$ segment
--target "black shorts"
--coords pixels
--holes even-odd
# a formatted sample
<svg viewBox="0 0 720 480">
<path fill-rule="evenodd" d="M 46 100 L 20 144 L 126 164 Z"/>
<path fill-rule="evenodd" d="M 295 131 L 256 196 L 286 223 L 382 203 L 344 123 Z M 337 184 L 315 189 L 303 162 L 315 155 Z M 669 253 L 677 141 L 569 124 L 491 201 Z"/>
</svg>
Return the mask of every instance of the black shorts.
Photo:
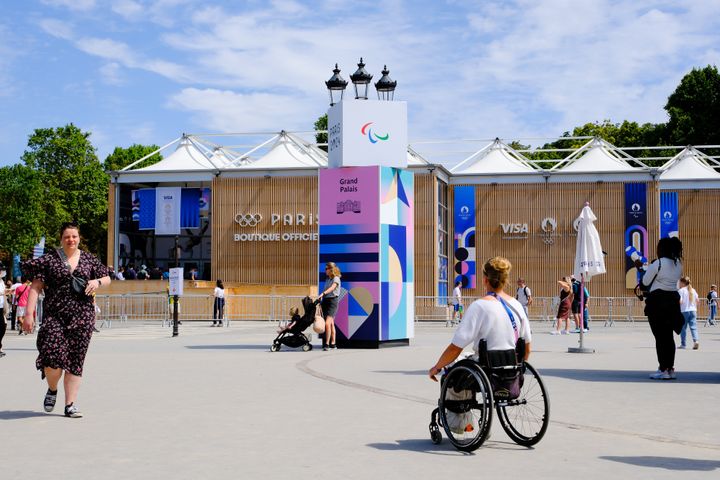
<svg viewBox="0 0 720 480">
<path fill-rule="evenodd" d="M 573 302 L 571 308 L 572 313 L 575 314 L 580 314 L 581 312 L 580 303 L 578 302 Z"/>
</svg>

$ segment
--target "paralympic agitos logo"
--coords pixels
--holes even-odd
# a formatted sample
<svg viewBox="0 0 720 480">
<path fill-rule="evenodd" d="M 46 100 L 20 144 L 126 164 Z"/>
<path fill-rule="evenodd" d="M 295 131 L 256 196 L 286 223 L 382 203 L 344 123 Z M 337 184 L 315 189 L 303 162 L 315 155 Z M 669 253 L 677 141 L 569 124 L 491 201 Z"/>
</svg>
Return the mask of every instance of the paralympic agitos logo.
<svg viewBox="0 0 720 480">
<path fill-rule="evenodd" d="M 385 135 L 379 135 L 373 131 L 371 125 L 375 122 L 369 122 L 364 124 L 361 129 L 361 133 L 364 137 L 366 134 L 370 142 L 374 144 L 380 141 L 387 141 L 389 138 L 389 133 L 385 133 Z"/>
</svg>

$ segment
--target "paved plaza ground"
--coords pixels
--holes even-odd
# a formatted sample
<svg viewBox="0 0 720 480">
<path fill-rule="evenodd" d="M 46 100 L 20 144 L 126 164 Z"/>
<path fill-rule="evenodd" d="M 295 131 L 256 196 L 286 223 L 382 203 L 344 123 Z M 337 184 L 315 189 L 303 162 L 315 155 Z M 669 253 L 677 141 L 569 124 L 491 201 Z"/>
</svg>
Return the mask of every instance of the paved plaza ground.
<svg viewBox="0 0 720 480">
<path fill-rule="evenodd" d="M 170 338 L 170 329 L 155 325 L 117 326 L 95 335 L 88 356 L 78 405 L 86 416 L 81 419 L 64 419 L 61 407 L 49 415 L 41 410 L 45 388 L 34 368 L 35 336 L 21 337 L 9 331 L 4 343 L 7 356 L 0 360 L 0 428 L 2 441 L 0 477 L 6 479 L 136 479 L 315 478 L 319 479 L 412 478 L 609 478 L 719 478 L 720 462 L 720 327 L 701 327 L 701 349 L 677 351 L 678 381 L 650 381 L 647 376 L 656 366 L 654 343 L 647 324 L 594 326 L 585 343 L 598 351 L 591 355 L 567 354 L 567 347 L 577 345 L 577 336 L 550 336 L 547 323 L 534 323 L 532 363 L 540 370 L 551 397 L 551 424 L 545 437 L 533 450 L 514 445 L 495 421 L 491 439 L 473 454 L 458 453 L 446 439 L 438 446 L 430 442 L 427 428 L 431 410 L 437 401 L 438 387 L 425 376 L 451 337 L 452 329 L 439 325 L 420 325 L 411 346 L 378 350 L 294 351 L 268 352 L 276 324 L 264 323 L 235 323 L 223 329 L 185 322 L 178 338 Z"/>
</svg>

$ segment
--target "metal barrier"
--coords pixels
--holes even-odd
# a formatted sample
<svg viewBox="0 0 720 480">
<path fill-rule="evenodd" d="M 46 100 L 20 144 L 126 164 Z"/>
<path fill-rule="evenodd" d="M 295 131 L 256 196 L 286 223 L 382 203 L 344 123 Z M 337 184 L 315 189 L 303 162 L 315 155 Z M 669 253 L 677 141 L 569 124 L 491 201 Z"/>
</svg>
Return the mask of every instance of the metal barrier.
<svg viewBox="0 0 720 480">
<path fill-rule="evenodd" d="M 121 325 L 131 322 L 159 322 L 163 325 L 169 325 L 172 320 L 172 305 L 165 294 L 126 294 L 122 295 L 97 295 L 96 300 L 100 310 L 96 318 L 100 328 L 112 328 L 115 323 Z M 248 295 L 226 295 L 225 300 L 224 325 L 229 326 L 233 320 L 271 321 L 284 321 L 289 319 L 289 309 L 294 306 L 300 308 L 302 296 Z M 604 326 L 612 326 L 616 321 L 623 322 L 647 321 L 644 312 L 644 302 L 634 297 L 591 297 L 588 301 L 588 309 L 591 321 L 604 321 Z M 453 316 L 452 297 L 441 297 L 419 296 L 415 298 L 415 322 L 442 322 L 449 323 Z M 179 310 L 179 320 L 193 322 L 212 321 L 214 297 L 206 295 L 185 295 L 180 297 Z M 529 319 L 534 322 L 554 323 L 559 303 L 559 297 L 534 297 L 529 309 Z M 709 306 L 706 300 L 698 303 L 698 323 L 704 321 L 708 327 Z M 479 297 L 463 297 L 462 302 L 466 308 Z M 40 314 L 41 305 L 37 308 Z"/>
</svg>

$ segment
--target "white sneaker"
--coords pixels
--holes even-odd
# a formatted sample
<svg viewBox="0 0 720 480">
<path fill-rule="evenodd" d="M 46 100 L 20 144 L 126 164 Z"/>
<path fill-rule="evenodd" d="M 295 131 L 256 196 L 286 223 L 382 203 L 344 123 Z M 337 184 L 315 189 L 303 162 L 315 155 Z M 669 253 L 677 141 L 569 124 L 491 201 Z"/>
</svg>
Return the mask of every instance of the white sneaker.
<svg viewBox="0 0 720 480">
<path fill-rule="evenodd" d="M 566 330 L 565 330 L 561 331 L 562 336 L 563 335 L 566 335 L 570 333 L 570 331 Z"/>
<path fill-rule="evenodd" d="M 657 371 L 649 376 L 650 379 L 657 380 L 670 379 L 670 377 L 667 371 L 663 371 L 657 370 Z"/>
<path fill-rule="evenodd" d="M 667 377 L 663 377 L 663 380 L 674 380 L 677 378 L 676 375 L 674 368 L 667 370 Z"/>
<path fill-rule="evenodd" d="M 686 346 L 684 345 L 680 345 L 676 348 L 681 349 L 686 349 Z"/>
<path fill-rule="evenodd" d="M 549 332 L 550 335 L 559 335 L 560 333 L 559 331 L 555 330 Z"/>
</svg>

